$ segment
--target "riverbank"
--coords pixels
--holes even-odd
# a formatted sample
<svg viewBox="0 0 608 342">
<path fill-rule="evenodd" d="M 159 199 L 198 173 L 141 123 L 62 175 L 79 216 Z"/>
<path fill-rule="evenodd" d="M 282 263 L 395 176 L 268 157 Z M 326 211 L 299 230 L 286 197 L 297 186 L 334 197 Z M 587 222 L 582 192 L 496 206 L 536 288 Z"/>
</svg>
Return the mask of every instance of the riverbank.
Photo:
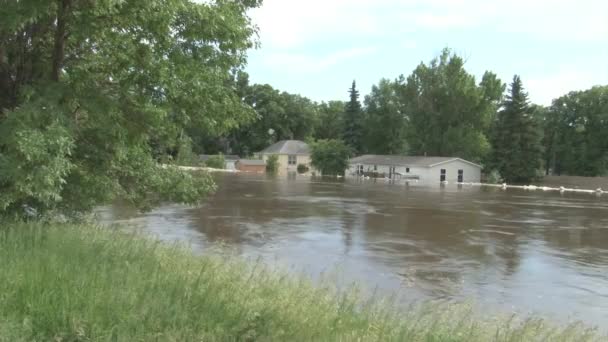
<svg viewBox="0 0 608 342">
<path fill-rule="evenodd" d="M 355 291 L 338 296 L 329 284 L 315 287 L 307 280 L 271 270 L 259 264 L 249 264 L 239 260 L 207 256 L 195 256 L 187 249 L 167 245 L 141 236 L 93 226 L 22 224 L 3 224 L 0 232 L 0 341 L 59 340 L 117 340 L 121 341 L 144 340 L 350 340 L 500 341 L 550 340 L 555 341 L 596 341 L 600 336 L 581 326 L 555 327 L 538 319 L 508 319 L 476 320 L 465 307 L 426 305 L 416 309 L 402 310 L 390 307 L 390 301 L 373 300 L 362 301 Z"/>
</svg>

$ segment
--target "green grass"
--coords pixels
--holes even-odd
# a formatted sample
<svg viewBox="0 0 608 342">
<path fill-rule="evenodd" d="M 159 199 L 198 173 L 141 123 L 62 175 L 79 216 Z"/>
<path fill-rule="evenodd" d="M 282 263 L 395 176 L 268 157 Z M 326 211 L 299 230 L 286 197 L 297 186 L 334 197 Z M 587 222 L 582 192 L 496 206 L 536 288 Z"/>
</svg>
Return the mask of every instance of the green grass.
<svg viewBox="0 0 608 342">
<path fill-rule="evenodd" d="M 514 320 L 510 319 L 477 320 L 465 306 L 425 305 L 410 310 L 393 308 L 386 301 L 374 300 L 362 301 L 355 291 L 339 294 L 329 286 L 314 286 L 306 279 L 271 270 L 261 265 L 227 258 L 194 256 L 186 248 L 164 245 L 150 239 L 105 228 L 69 225 L 5 224 L 0 230 L 0 341 L 300 341 L 593 341 L 601 339 L 595 332 L 577 324 L 558 328 L 537 319 Z"/>
</svg>

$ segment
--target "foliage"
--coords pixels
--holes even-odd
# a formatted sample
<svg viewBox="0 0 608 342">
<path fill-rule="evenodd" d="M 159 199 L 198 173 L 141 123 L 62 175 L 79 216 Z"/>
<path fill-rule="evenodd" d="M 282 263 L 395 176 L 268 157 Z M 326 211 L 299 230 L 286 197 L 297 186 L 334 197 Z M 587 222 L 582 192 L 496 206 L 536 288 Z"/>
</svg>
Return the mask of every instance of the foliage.
<svg viewBox="0 0 608 342">
<path fill-rule="evenodd" d="M 495 134 L 493 138 L 493 155 L 494 165 L 507 182 L 528 182 L 536 178 L 541 167 L 542 149 L 541 142 L 542 138 L 540 128 L 527 99 L 527 94 L 524 90 L 520 77 L 515 75 L 510 86 L 510 90 L 503 105 L 503 109 L 499 113 L 496 121 Z"/>
<path fill-rule="evenodd" d="M 320 140 L 311 145 L 311 163 L 313 167 L 320 171 L 322 175 L 343 175 L 345 170 L 348 168 L 348 160 L 352 153 L 352 149 L 340 140 L 331 139 L 329 140 Z"/>
<path fill-rule="evenodd" d="M 220 153 L 220 154 L 212 156 L 211 156 L 205 161 L 205 165 L 210 168 L 220 169 L 224 169 L 226 167 L 226 163 L 224 155 Z"/>
<path fill-rule="evenodd" d="M 316 287 L 305 277 L 288 276 L 283 272 L 210 253 L 206 256 L 194 256 L 189 249 L 163 246 L 160 242 L 112 229 L 80 226 L 5 224 L 0 231 L 0 341 L 247 341 L 251 340 L 270 341 L 496 341 L 599 341 L 601 337 L 580 324 L 558 328 L 537 319 L 519 320 L 512 319 L 476 320 L 469 308 L 461 306 L 429 304 L 401 310 L 378 298 L 364 301 L 355 288 L 339 292 L 327 281 Z"/>
<path fill-rule="evenodd" d="M 278 159 L 278 155 L 270 155 L 267 157 L 266 164 L 266 172 L 271 173 L 276 173 L 278 170 L 279 164 Z"/>
<path fill-rule="evenodd" d="M 409 120 L 409 128 L 408 141 L 412 154 L 442 156 L 457 156 L 474 161 L 481 161 L 490 148 L 486 135 L 495 109 L 495 104 L 499 99 L 501 86 L 500 81 L 487 72 L 479 86 L 475 82 L 475 78 L 464 69 L 464 60 L 446 48 L 439 57 L 431 61 L 429 65 L 420 64 L 406 80 L 403 76 L 397 80 L 401 99 Z"/>
<path fill-rule="evenodd" d="M 307 173 L 309 171 L 309 167 L 307 165 L 303 164 L 298 164 L 297 168 L 297 172 L 301 174 Z"/>
<path fill-rule="evenodd" d="M 346 104 L 344 117 L 343 120 L 343 132 L 342 137 L 345 144 L 351 148 L 353 154 L 358 154 L 364 151 L 363 140 L 364 131 L 363 124 L 363 113 L 360 101 L 359 100 L 359 93 L 356 87 L 356 83 L 354 80 L 350 89 L 349 88 L 350 100 Z"/>
<path fill-rule="evenodd" d="M 491 184 L 497 184 L 502 182 L 504 180 L 498 171 L 499 170 L 494 169 L 490 171 L 486 176 L 485 182 Z"/>
<path fill-rule="evenodd" d="M 366 110 L 365 113 L 365 137 L 364 142 L 367 152 L 375 154 L 405 154 L 407 147 L 406 139 L 407 129 L 407 118 L 400 103 L 397 91 L 397 84 L 387 79 L 381 79 L 378 85 L 373 85 L 370 95 L 365 97 Z"/>
<path fill-rule="evenodd" d="M 184 166 L 199 166 L 200 162 L 199 158 L 193 151 L 191 140 L 188 136 L 183 136 L 179 141 L 179 146 L 177 151 L 177 155 L 175 160 L 177 165 Z"/>
<path fill-rule="evenodd" d="M 555 100 L 550 108 L 543 109 L 540 116 L 543 121 L 544 133 L 543 144 L 545 148 L 545 158 L 547 165 L 547 171 L 556 174 L 578 175 L 585 176 L 600 176 L 608 174 L 608 86 L 599 86 L 583 91 L 572 92 Z"/>
<path fill-rule="evenodd" d="M 247 50 L 254 46 L 255 29 L 247 15 L 248 9 L 259 5 L 259 1 L 217 1 L 200 3 L 184 0 L 85 1 L 58 0 L 54 1 L 11 1 L 0 6 L 0 160 L 0 215 L 18 215 L 25 206 L 41 213 L 58 210 L 81 211 L 125 193 L 131 199 L 143 199 L 153 191 L 170 188 L 170 193 L 158 193 L 161 198 L 192 199 L 189 192 L 206 193 L 210 188 L 189 190 L 182 197 L 173 192 L 180 186 L 167 188 L 166 184 L 190 183 L 194 187 L 198 182 L 193 177 L 161 169 L 155 163 L 169 153 L 174 155 L 182 130 L 195 126 L 219 134 L 228 132 L 253 114 L 236 93 L 235 71 L 243 67 Z"/>
<path fill-rule="evenodd" d="M 256 84 L 244 90 L 244 102 L 254 108 L 256 115 L 254 119 L 247 124 L 240 127 L 234 131 L 231 137 L 231 145 L 235 153 L 242 155 L 248 155 L 261 150 L 276 141 L 297 139 L 302 140 L 312 136 L 316 123 L 316 105 L 310 100 L 302 96 L 279 91 L 268 85 L 260 85 Z"/>
<path fill-rule="evenodd" d="M 314 138 L 319 139 L 332 139 L 340 137 L 343 131 L 343 127 L 344 123 L 343 120 L 345 109 L 345 103 L 341 101 L 331 101 L 327 102 L 322 102 L 317 108 L 318 116 L 316 122 L 316 126 L 314 130 Z"/>
</svg>

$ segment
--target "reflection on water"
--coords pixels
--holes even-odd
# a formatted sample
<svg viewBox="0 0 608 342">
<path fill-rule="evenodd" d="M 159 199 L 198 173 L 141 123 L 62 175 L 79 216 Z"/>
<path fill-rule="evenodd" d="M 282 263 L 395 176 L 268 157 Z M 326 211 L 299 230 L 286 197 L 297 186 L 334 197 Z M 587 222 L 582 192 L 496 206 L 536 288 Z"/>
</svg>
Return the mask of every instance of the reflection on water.
<svg viewBox="0 0 608 342">
<path fill-rule="evenodd" d="M 216 176 L 220 190 L 198 209 L 168 204 L 144 216 L 124 206 L 117 205 L 101 208 L 99 212 L 105 222 L 126 222 L 168 241 L 187 241 L 197 253 L 218 242 L 225 243 L 240 255 L 290 266 L 315 277 L 325 271 L 337 271 L 342 282 L 356 281 L 386 294 L 397 292 L 405 301 L 426 299 L 475 300 L 481 309 L 502 312 L 536 313 L 558 320 L 581 319 L 604 328 L 608 318 L 608 198 L 585 194 L 564 194 L 450 186 L 433 188 L 368 181 L 334 182 L 295 177 L 273 179 L 263 176 L 225 174 Z"/>
</svg>

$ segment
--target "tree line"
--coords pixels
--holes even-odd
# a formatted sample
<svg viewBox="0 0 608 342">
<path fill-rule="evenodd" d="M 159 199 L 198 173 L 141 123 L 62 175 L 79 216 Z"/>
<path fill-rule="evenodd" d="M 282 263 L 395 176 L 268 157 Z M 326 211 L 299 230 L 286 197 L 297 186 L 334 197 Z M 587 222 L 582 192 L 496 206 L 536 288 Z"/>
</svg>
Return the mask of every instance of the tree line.
<svg viewBox="0 0 608 342">
<path fill-rule="evenodd" d="M 548 107 L 531 104 L 521 78 L 516 74 L 508 86 L 491 71 L 486 71 L 479 81 L 465 69 L 465 60 L 445 48 L 442 53 L 428 63 L 421 63 L 407 76 L 402 75 L 392 80 L 384 78 L 372 87 L 370 93 L 361 99 L 355 80 L 348 89 L 348 100 L 316 103 L 304 97 L 277 90 L 268 85 L 248 85 L 247 75 L 243 74 L 241 95 L 245 103 L 253 108 L 257 115 L 252 121 L 237 128 L 228 135 L 209 138 L 197 147 L 202 151 L 224 151 L 229 147 L 235 153 L 247 155 L 260 150 L 277 140 L 294 139 L 313 141 L 332 139 L 340 140 L 350 148 L 352 155 L 365 154 L 401 154 L 439 156 L 456 156 L 482 164 L 486 173 L 498 172 L 500 179 L 509 182 L 527 182 L 538 178 L 545 174 L 593 176 L 605 175 L 608 171 L 608 86 L 598 86 L 588 90 L 572 92 L 556 99 Z"/>
<path fill-rule="evenodd" d="M 0 216 L 44 215 L 48 214 L 78 215 L 119 196 L 144 209 L 161 201 L 195 203 L 215 188 L 210 176 L 185 174 L 174 167 L 160 166 L 186 152 L 209 153 L 222 152 L 250 155 L 281 139 L 298 139 L 314 142 L 332 158 L 348 154 L 454 155 L 482 163 L 489 170 L 498 170 L 507 181 L 524 181 L 539 174 L 539 170 L 552 173 L 593 176 L 607 173 L 608 121 L 608 88 L 603 86 L 564 95 L 547 108 L 530 104 L 520 78 L 515 77 L 509 88 L 494 74 L 487 71 L 479 82 L 464 67 L 464 60 L 447 49 L 432 61 L 418 65 L 409 76 L 380 80 L 362 100 L 353 80 L 348 98 L 321 103 L 265 85 L 251 84 L 245 70 L 247 51 L 257 45 L 256 29 L 248 15 L 250 9 L 261 5 L 261 0 L 218 0 L 199 2 L 184 0 L 81 1 L 75 0 L 23 0 L 4 3 L 0 8 L 0 197 Z"/>
</svg>

